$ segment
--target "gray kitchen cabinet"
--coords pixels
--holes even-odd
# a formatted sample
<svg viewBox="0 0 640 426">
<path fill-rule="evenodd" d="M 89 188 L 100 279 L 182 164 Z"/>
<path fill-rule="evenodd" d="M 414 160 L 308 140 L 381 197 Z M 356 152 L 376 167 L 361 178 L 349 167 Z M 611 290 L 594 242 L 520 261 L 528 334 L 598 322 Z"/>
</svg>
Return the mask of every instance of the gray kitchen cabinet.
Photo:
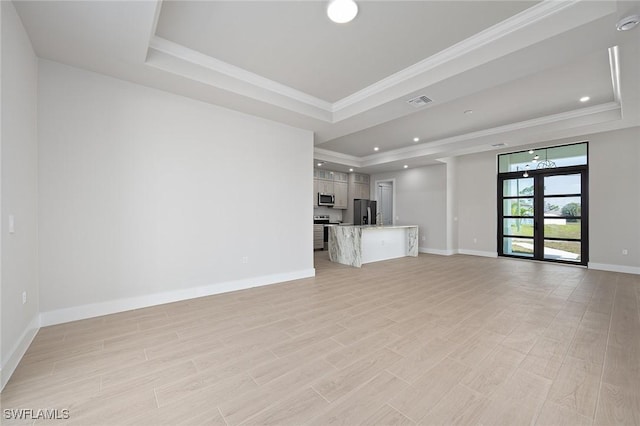
<svg viewBox="0 0 640 426">
<path fill-rule="evenodd" d="M 323 249 L 324 247 L 324 225 L 320 224 L 314 224 L 314 229 L 313 246 L 314 250 L 319 249 Z"/>
<path fill-rule="evenodd" d="M 328 194 L 334 194 L 334 182 L 331 180 L 317 179 L 317 192 Z"/>
<path fill-rule="evenodd" d="M 350 223 L 354 220 L 354 214 L 353 199 L 370 199 L 370 177 L 371 176 L 357 173 L 350 173 L 348 176 L 348 197 L 346 210 L 343 214 L 343 222 Z"/>
<path fill-rule="evenodd" d="M 347 209 L 348 205 L 348 182 L 334 182 L 334 190 L 335 198 L 334 209 Z"/>
<path fill-rule="evenodd" d="M 334 209 L 340 209 L 344 210 L 349 208 L 349 200 L 352 203 L 353 198 L 369 198 L 369 176 L 355 173 L 347 174 L 349 173 L 337 172 L 328 170 L 314 169 L 313 207 L 318 207 L 318 193 L 334 194 L 335 198 Z"/>
</svg>

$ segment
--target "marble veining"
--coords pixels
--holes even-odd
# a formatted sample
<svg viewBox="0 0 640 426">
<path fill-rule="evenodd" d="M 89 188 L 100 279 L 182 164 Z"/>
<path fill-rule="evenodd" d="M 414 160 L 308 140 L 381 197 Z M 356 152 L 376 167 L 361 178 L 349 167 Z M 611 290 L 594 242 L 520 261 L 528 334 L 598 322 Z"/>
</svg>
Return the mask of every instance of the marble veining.
<svg viewBox="0 0 640 426">
<path fill-rule="evenodd" d="M 359 226 L 330 226 L 328 232 L 328 239 L 329 257 L 331 261 L 351 266 L 360 267 L 362 263 L 362 255 L 361 244 L 362 228 Z"/>
<path fill-rule="evenodd" d="M 419 243 L 418 236 L 418 227 L 417 226 L 413 227 L 409 227 L 407 230 L 406 242 L 407 244 L 407 256 L 414 256 L 414 257 L 418 256 Z"/>
<path fill-rule="evenodd" d="M 331 261 L 359 268 L 364 263 L 406 256 L 418 256 L 418 226 L 412 225 L 384 226 L 368 225 L 349 225 L 345 226 L 330 226 L 328 231 L 329 239 L 329 257 Z M 365 232 L 367 238 L 362 237 Z"/>
</svg>

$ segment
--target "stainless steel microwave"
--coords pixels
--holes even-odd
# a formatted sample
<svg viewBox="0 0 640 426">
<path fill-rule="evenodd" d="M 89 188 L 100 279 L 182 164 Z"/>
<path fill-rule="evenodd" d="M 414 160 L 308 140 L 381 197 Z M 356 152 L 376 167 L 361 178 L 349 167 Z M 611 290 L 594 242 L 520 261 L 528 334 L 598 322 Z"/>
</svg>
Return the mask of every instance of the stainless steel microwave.
<svg viewBox="0 0 640 426">
<path fill-rule="evenodd" d="M 333 194 L 318 193 L 318 205 L 321 206 L 333 206 L 335 202 L 335 195 Z"/>
</svg>

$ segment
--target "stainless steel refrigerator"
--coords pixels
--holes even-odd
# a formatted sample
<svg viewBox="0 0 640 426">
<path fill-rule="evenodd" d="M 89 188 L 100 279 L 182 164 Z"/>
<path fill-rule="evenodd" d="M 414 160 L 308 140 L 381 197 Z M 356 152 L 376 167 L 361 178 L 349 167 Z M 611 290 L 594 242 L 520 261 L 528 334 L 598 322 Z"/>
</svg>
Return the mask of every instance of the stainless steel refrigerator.
<svg viewBox="0 0 640 426">
<path fill-rule="evenodd" d="M 371 225 L 376 224 L 376 218 L 377 214 L 376 205 L 377 205 L 376 201 L 365 199 L 354 199 L 354 225 Z"/>
</svg>

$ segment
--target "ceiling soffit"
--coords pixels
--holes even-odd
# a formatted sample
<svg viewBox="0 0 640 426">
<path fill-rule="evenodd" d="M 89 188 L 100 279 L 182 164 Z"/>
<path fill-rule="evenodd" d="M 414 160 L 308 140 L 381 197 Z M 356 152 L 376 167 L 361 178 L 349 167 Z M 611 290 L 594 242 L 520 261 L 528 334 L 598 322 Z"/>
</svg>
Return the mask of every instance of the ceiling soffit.
<svg viewBox="0 0 640 426">
<path fill-rule="evenodd" d="M 328 123 L 337 123 L 375 108 L 478 66 L 614 12 L 616 7 L 614 2 L 568 2 L 551 1 L 540 3 L 483 31 L 338 101 L 331 103 L 272 80 L 155 35 L 151 39 L 146 64 L 152 67 L 282 108 Z M 413 112 L 408 108 L 407 114 Z"/>
</svg>

